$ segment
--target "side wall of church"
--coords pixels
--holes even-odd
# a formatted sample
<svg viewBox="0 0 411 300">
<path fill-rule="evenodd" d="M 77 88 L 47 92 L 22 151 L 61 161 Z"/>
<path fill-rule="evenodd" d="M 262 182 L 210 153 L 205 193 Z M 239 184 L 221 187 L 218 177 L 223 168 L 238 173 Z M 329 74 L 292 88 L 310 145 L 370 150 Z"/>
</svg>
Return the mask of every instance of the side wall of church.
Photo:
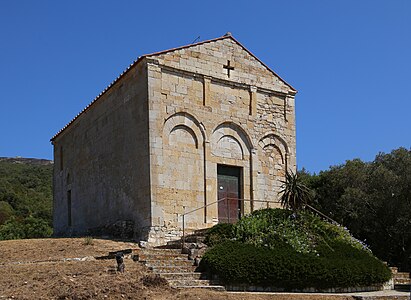
<svg viewBox="0 0 411 300">
<path fill-rule="evenodd" d="M 241 198 L 246 199 L 243 206 L 244 214 L 261 207 L 278 206 L 278 191 L 286 169 L 295 170 L 295 138 L 294 93 L 289 93 L 290 88 L 241 47 L 229 39 L 225 39 L 216 42 L 204 44 L 147 58 L 148 66 L 150 150 L 152 189 L 152 227 L 150 233 L 149 242 L 160 245 L 181 235 L 182 225 L 182 215 L 185 214 L 185 227 L 187 231 L 211 226 L 218 222 L 218 207 L 216 203 L 218 191 L 217 180 L 217 166 L 223 165 L 241 168 Z M 229 76 L 223 66 L 227 64 L 229 59 L 234 68 Z M 188 213 L 198 208 L 202 209 Z"/>
<path fill-rule="evenodd" d="M 90 230 L 95 230 L 120 221 L 133 221 L 136 239 L 146 234 L 140 230 L 151 224 L 150 205 L 150 188 L 148 138 L 148 120 L 146 67 L 144 63 L 139 63 L 110 88 L 107 92 L 60 135 L 54 140 L 54 230 L 56 235 L 68 235 L 83 234 Z"/>
</svg>

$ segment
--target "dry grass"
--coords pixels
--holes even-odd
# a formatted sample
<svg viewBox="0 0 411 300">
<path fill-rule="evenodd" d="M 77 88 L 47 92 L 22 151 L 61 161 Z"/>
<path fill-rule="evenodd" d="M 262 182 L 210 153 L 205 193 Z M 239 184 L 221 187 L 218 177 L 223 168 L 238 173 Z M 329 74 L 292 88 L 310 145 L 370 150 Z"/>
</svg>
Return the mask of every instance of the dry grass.
<svg viewBox="0 0 411 300">
<path fill-rule="evenodd" d="M 193 300 L 315 300 L 353 300 L 351 296 L 326 295 L 278 294 L 233 293 L 209 291 L 200 289 L 176 290 L 171 288 L 161 280 L 159 280 L 148 270 L 144 266 L 129 259 L 125 260 L 126 269 L 124 274 L 116 273 L 116 263 L 114 259 L 108 260 L 62 261 L 66 258 L 77 258 L 108 255 L 108 252 L 132 248 L 138 248 L 136 244 L 109 240 L 93 239 L 93 244 L 84 244 L 84 238 L 65 239 L 45 239 L 6 241 L 0 241 L 0 300 L 5 299 L 118 299 Z"/>
<path fill-rule="evenodd" d="M 84 245 L 84 238 L 63 238 L 59 239 L 42 239 L 20 240 L 0 241 L 0 265 L 5 263 L 18 261 L 23 262 L 50 260 L 57 260 L 65 258 L 76 258 L 80 257 L 106 255 L 110 251 L 115 251 L 121 249 L 138 248 L 137 244 L 133 243 L 112 241 L 113 240 L 93 239 L 92 245 Z"/>
</svg>

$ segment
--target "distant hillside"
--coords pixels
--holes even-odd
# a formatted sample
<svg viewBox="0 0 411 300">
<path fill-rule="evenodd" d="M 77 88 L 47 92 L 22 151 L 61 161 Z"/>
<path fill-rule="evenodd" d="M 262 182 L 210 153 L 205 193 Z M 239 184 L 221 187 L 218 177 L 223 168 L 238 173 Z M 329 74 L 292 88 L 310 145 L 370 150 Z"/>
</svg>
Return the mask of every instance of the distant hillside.
<svg viewBox="0 0 411 300">
<path fill-rule="evenodd" d="M 53 162 L 49 160 L 30 158 L 19 158 L 21 157 L 10 158 L 0 157 L 0 240 L 5 239 L 40 237 L 45 237 L 51 235 L 52 231 L 52 174 Z"/>
<path fill-rule="evenodd" d="M 20 164 L 40 165 L 44 165 L 44 166 L 53 164 L 53 161 L 44 159 L 29 158 L 15 157 L 12 158 L 8 157 L 0 157 L 0 162 L 6 162 Z"/>
</svg>

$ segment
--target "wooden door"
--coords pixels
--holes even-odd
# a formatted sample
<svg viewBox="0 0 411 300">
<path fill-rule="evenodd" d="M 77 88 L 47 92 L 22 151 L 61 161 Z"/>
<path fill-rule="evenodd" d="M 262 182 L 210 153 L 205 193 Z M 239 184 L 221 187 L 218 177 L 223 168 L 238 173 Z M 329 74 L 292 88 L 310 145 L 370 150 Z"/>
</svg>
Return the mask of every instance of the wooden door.
<svg viewBox="0 0 411 300">
<path fill-rule="evenodd" d="M 219 165 L 217 170 L 218 186 L 218 199 L 223 201 L 218 201 L 218 217 L 219 223 L 235 223 L 239 219 L 241 211 L 241 204 L 239 200 L 241 197 L 240 180 L 241 172 L 241 168 L 236 167 L 232 167 Z"/>
</svg>

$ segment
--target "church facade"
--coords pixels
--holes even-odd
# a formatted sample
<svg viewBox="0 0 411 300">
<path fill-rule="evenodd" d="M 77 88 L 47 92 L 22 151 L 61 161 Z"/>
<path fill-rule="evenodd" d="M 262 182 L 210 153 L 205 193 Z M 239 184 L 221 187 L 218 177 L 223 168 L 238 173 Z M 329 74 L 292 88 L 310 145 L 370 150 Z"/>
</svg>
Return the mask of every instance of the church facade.
<svg viewBox="0 0 411 300">
<path fill-rule="evenodd" d="M 219 38 L 143 56 L 132 64 L 80 113 L 51 139 L 54 149 L 54 230 L 56 235 L 85 234 L 90 230 L 120 221 L 131 221 L 136 239 L 145 240 L 154 245 L 162 244 L 181 235 L 183 213 L 187 230 L 209 227 L 217 223 L 235 220 L 240 215 L 268 205 L 260 200 L 276 201 L 286 169 L 295 171 L 296 161 L 294 88 L 283 80 L 229 34 Z M 230 203 L 231 199 L 246 199 Z"/>
</svg>

